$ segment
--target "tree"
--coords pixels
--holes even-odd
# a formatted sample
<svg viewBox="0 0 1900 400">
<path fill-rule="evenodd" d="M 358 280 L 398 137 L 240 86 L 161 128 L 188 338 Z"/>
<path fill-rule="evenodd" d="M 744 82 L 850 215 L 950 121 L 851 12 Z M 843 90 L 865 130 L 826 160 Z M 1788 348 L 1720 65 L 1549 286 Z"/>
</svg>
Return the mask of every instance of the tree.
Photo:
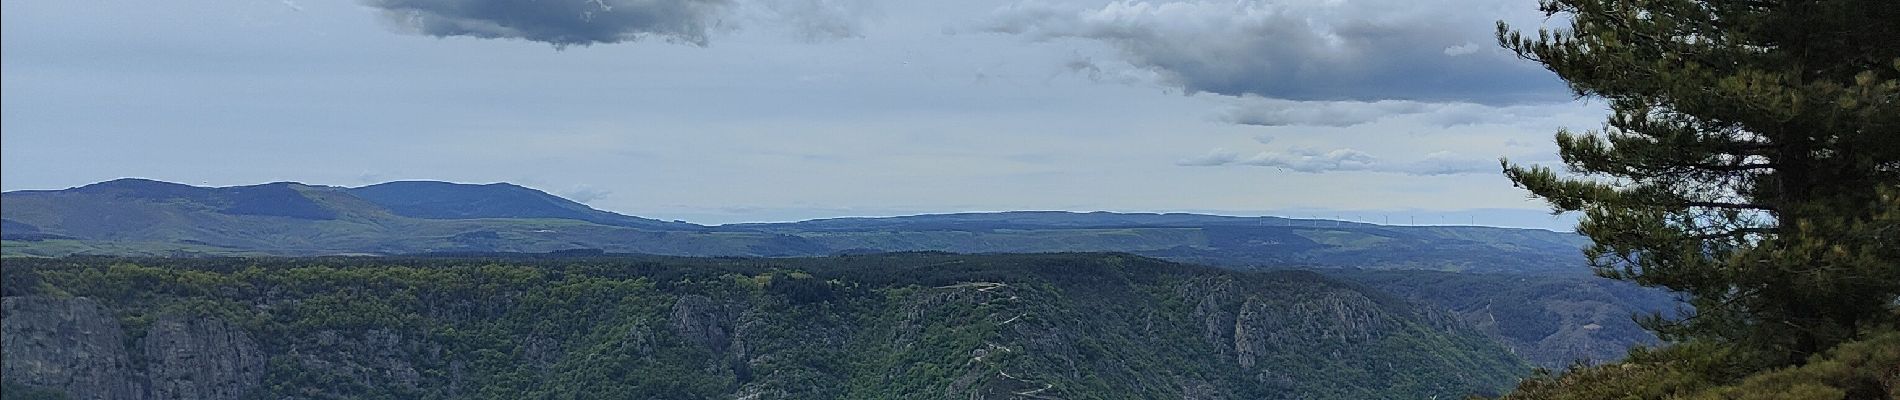
<svg viewBox="0 0 1900 400">
<path fill-rule="evenodd" d="M 1647 325 L 1669 340 L 1722 343 L 1747 352 L 1762 367 L 1793 364 L 1879 326 L 1892 327 L 1900 294 L 1900 120 L 1900 0 L 1544 0 L 1540 9 L 1552 17 L 1568 17 L 1568 30 L 1539 30 L 1533 38 L 1499 23 L 1500 45 L 1543 65 L 1567 81 L 1576 96 L 1604 99 L 1613 113 L 1601 130 L 1579 133 L 1562 130 L 1555 136 L 1567 173 L 1503 161 L 1505 175 L 1559 211 L 1582 211 L 1578 231 L 1596 242 L 1586 252 L 1599 275 L 1683 292 L 1695 311 L 1676 320 L 1650 319 Z"/>
</svg>

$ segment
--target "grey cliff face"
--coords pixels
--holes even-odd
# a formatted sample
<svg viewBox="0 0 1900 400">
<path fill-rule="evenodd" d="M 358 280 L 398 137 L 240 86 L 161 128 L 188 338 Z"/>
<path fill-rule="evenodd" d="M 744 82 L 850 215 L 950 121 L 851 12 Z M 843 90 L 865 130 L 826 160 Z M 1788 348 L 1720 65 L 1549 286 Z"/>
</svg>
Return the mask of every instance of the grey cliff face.
<svg viewBox="0 0 1900 400">
<path fill-rule="evenodd" d="M 1204 340 L 1220 355 L 1228 357 L 1243 370 L 1254 370 L 1262 358 L 1294 348 L 1326 347 L 1347 348 L 1375 342 L 1392 335 L 1405 335 L 1402 312 L 1382 306 L 1374 299 L 1358 291 L 1331 289 L 1306 291 L 1290 298 L 1271 299 L 1248 294 L 1248 289 L 1231 277 L 1217 276 L 1186 282 L 1176 289 L 1176 295 L 1193 305 L 1191 319 L 1198 322 Z M 1410 316 L 1432 330 L 1453 334 L 1469 328 L 1458 327 L 1456 318 L 1436 309 L 1422 308 Z M 1262 371 L 1265 378 L 1272 378 L 1273 371 Z"/>
<path fill-rule="evenodd" d="M 262 383 L 266 357 L 250 335 L 227 322 L 212 318 L 190 318 L 174 315 L 161 316 L 132 348 L 127 348 L 127 334 L 118 320 L 95 301 L 87 298 L 25 297 L 4 297 L 4 316 L 0 318 L 4 336 L 4 378 L 13 382 L 61 391 L 75 399 L 110 400 L 180 399 L 237 400 Z M 135 367 L 132 354 L 143 355 L 144 370 Z"/>
<path fill-rule="evenodd" d="M 0 316 L 0 335 L 4 340 L 4 366 L 0 373 L 8 380 L 24 384 L 61 390 L 74 399 L 93 400 L 142 399 L 144 393 L 123 343 L 125 335 L 119 322 L 95 301 L 85 298 L 62 299 L 34 296 L 30 297 L 7 297 L 2 300 L 4 311 Z"/>
<path fill-rule="evenodd" d="M 679 298 L 672 308 L 671 327 L 677 335 L 717 354 L 723 354 L 731 344 L 731 324 L 723 307 L 707 297 L 698 295 L 687 295 Z"/>
<path fill-rule="evenodd" d="M 149 363 L 149 378 L 152 399 L 236 399 L 262 383 L 266 357 L 247 333 L 227 322 L 215 319 L 190 319 L 169 315 L 156 320 L 140 344 Z"/>
</svg>

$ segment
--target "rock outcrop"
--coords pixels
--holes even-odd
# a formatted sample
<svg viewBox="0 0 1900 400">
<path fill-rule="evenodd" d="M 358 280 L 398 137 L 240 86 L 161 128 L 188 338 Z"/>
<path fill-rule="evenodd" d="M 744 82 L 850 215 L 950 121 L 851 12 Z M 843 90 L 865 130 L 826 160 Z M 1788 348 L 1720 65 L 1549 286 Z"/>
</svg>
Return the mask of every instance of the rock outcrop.
<svg viewBox="0 0 1900 400">
<path fill-rule="evenodd" d="M 120 322 L 95 301 L 83 297 L 63 299 L 37 296 L 4 298 L 0 320 L 0 339 L 4 344 L 4 367 L 0 369 L 0 377 L 16 383 L 61 390 L 75 400 L 138 399 L 144 398 L 144 391 L 124 344 L 125 335 Z"/>
<path fill-rule="evenodd" d="M 222 320 L 203 318 L 184 318 L 173 314 L 158 319 L 140 343 L 149 366 L 148 377 L 151 399 L 236 399 L 262 383 L 266 357 L 248 333 Z"/>
<path fill-rule="evenodd" d="M 723 354 L 731 343 L 731 324 L 724 308 L 707 297 L 699 295 L 686 295 L 679 298 L 672 307 L 671 318 L 671 326 L 675 334 L 716 354 Z"/>
<path fill-rule="evenodd" d="M 214 318 L 191 318 L 178 315 L 160 316 L 133 347 L 127 348 L 128 337 L 119 320 L 93 300 L 86 298 L 59 298 L 39 296 L 4 297 L 4 316 L 0 318 L 4 336 L 4 379 L 11 382 L 62 391 L 74 399 L 122 400 L 167 399 L 239 399 L 263 382 L 266 356 L 248 333 L 230 323 Z M 135 354 L 141 356 L 145 368 L 134 367 Z"/>
</svg>

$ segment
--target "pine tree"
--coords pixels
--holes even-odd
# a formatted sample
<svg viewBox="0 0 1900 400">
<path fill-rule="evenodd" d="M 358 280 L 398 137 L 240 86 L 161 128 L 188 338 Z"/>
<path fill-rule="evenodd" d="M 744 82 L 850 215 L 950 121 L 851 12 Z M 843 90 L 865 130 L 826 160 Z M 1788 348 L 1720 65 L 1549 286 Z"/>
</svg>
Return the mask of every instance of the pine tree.
<svg viewBox="0 0 1900 400">
<path fill-rule="evenodd" d="M 1586 252 L 1599 275 L 1680 291 L 1695 309 L 1690 315 L 1674 320 L 1651 318 L 1648 325 L 1669 340 L 1723 343 L 1749 352 L 1763 366 L 1786 365 L 1896 321 L 1896 304 L 1900 304 L 1900 41 L 1900 1 L 1890 0 L 1545 0 L 1540 7 L 1556 21 L 1568 20 L 1567 30 L 1541 30 L 1532 37 L 1499 23 L 1499 43 L 1563 77 L 1578 97 L 1603 99 L 1613 112 L 1601 130 L 1585 132 L 1558 131 L 1556 138 L 1566 171 L 1503 162 L 1506 176 L 1558 210 L 1583 212 L 1578 230 L 1595 242 Z"/>
</svg>

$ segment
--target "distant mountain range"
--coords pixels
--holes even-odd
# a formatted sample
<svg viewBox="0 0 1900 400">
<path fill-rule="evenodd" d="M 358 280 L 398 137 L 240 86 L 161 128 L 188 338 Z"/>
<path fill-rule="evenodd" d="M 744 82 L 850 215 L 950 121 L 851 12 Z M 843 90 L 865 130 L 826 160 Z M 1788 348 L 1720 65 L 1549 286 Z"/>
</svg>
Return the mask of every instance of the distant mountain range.
<svg viewBox="0 0 1900 400">
<path fill-rule="evenodd" d="M 707 226 L 620 215 L 519 185 L 404 181 L 352 188 L 282 182 L 248 186 L 200 187 L 141 179 L 122 179 L 62 190 L 0 193 L 0 247 L 9 258 L 78 255 L 163 256 L 273 255 L 277 256 L 544 253 L 636 253 L 685 256 L 813 256 L 911 251 L 980 253 L 1119 252 L 1238 269 L 1310 268 L 1451 311 L 1540 366 L 1561 367 L 1580 357 L 1599 361 L 1619 358 L 1629 344 L 1655 340 L 1629 320 L 1632 313 L 1667 311 L 1675 306 L 1666 294 L 1589 276 L 1579 249 L 1589 242 L 1579 235 L 1542 230 L 1465 226 L 1392 226 L 1325 220 L 1183 214 L 1093 213 L 1035 211 L 825 219 L 797 222 Z"/>
<path fill-rule="evenodd" d="M 260 255 L 401 254 L 444 252 L 543 252 L 572 249 L 688 256 L 797 256 L 868 252 L 931 250 L 974 253 L 1013 252 L 1122 251 L 1168 259 L 1233 267 L 1339 267 L 1582 274 L 1579 248 L 1588 242 L 1578 235 L 1543 230 L 1452 226 L 1390 226 L 1326 220 L 1175 214 L 1036 212 L 968 213 L 709 226 L 636 217 L 603 211 L 534 189 L 506 183 L 466 184 L 430 181 L 401 181 L 351 188 L 285 182 L 233 187 L 201 187 L 142 179 L 121 179 L 62 190 L 16 191 L 0 195 L 6 254 L 48 256 L 76 254 L 160 255 Z"/>
</svg>

